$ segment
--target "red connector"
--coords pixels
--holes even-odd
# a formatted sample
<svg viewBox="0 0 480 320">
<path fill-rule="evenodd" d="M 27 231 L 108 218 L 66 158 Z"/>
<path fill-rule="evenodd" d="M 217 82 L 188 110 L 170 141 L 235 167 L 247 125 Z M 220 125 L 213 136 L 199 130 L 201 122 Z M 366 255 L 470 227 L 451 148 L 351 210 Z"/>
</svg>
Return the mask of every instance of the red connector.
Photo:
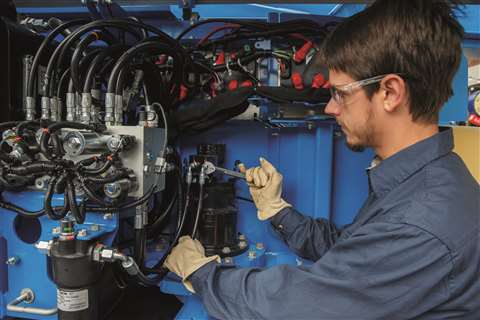
<svg viewBox="0 0 480 320">
<path fill-rule="evenodd" d="M 217 57 L 215 63 L 215 65 L 221 65 L 225 64 L 225 54 L 222 50 Z"/>
<path fill-rule="evenodd" d="M 318 89 L 322 87 L 326 82 L 326 81 L 322 73 L 318 73 L 313 77 L 312 84 L 312 88 Z"/>
<path fill-rule="evenodd" d="M 305 58 L 308 53 L 313 46 L 313 43 L 310 41 L 308 41 L 298 50 L 295 52 L 293 56 L 293 60 L 297 63 L 301 63 Z"/>
<path fill-rule="evenodd" d="M 250 80 L 247 80 L 243 81 L 240 85 L 240 87 L 253 87 L 253 82 Z"/>
<path fill-rule="evenodd" d="M 291 77 L 291 80 L 294 87 L 298 90 L 302 90 L 304 89 L 303 80 L 301 74 L 298 72 L 294 72 Z"/>
<path fill-rule="evenodd" d="M 237 89 L 238 87 L 238 81 L 236 80 L 231 80 L 228 84 L 228 90 L 232 91 Z"/>
<path fill-rule="evenodd" d="M 188 92 L 188 88 L 186 87 L 182 84 L 181 86 L 180 84 L 180 93 L 179 100 L 182 101 L 185 99 L 186 99 Z"/>
</svg>

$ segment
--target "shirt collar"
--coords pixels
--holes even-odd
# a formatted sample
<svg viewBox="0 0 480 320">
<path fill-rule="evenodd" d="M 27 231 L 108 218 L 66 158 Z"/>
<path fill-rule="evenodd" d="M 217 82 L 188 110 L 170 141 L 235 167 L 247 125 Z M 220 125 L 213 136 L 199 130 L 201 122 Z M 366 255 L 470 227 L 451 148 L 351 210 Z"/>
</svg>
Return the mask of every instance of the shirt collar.
<svg viewBox="0 0 480 320">
<path fill-rule="evenodd" d="M 390 191 L 404 181 L 413 174 L 421 169 L 426 165 L 434 160 L 439 158 L 451 152 L 454 146 L 452 129 L 447 128 L 432 136 L 406 148 L 368 169 L 369 173 L 370 186 L 375 194 L 379 197 Z"/>
</svg>

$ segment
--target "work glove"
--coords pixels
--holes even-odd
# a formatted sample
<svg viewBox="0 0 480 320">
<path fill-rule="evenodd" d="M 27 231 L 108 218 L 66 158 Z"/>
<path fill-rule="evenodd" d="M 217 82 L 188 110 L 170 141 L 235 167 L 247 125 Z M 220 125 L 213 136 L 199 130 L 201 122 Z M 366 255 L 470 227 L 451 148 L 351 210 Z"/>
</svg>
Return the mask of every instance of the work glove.
<svg viewBox="0 0 480 320">
<path fill-rule="evenodd" d="M 253 200 L 258 210 L 257 215 L 260 220 L 265 220 L 271 218 L 283 209 L 287 207 L 291 207 L 291 205 L 281 198 L 283 176 L 277 171 L 273 165 L 263 158 L 260 158 L 260 167 L 256 167 L 245 170 L 244 166 L 240 165 L 240 171 L 245 172 L 245 177 Z"/>
<path fill-rule="evenodd" d="M 165 261 L 164 266 L 181 278 L 184 285 L 190 292 L 195 293 L 192 285 L 187 279 L 189 276 L 206 264 L 215 260 L 218 262 L 222 261 L 218 255 L 207 257 L 205 255 L 205 251 L 202 245 L 198 240 L 194 240 L 189 236 L 182 236 L 179 240 L 177 245 L 173 249 Z"/>
</svg>

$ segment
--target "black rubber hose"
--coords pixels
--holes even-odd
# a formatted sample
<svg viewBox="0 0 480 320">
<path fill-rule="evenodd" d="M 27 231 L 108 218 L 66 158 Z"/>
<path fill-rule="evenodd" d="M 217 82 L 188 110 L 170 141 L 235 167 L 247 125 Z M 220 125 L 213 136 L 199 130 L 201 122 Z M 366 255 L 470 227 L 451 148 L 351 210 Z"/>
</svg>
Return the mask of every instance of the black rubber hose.
<svg viewBox="0 0 480 320">
<path fill-rule="evenodd" d="M 40 60 L 40 58 L 48 44 L 59 34 L 64 30 L 70 27 L 86 23 L 89 20 L 80 19 L 76 20 L 72 20 L 61 25 L 56 28 L 51 32 L 49 34 L 44 40 L 37 51 L 35 56 L 33 60 L 27 84 L 27 97 L 33 97 L 34 92 L 34 85 L 37 71 Z"/>
<path fill-rule="evenodd" d="M 76 201 L 75 187 L 71 179 L 67 177 L 66 184 L 66 191 L 69 203 L 70 209 L 71 212 L 75 219 L 78 224 L 82 224 L 85 220 L 86 215 L 85 214 L 85 207 L 82 205 L 79 207 Z"/>
<path fill-rule="evenodd" d="M 57 171 L 61 169 L 57 164 L 51 162 L 43 161 L 39 161 L 34 163 L 25 165 L 23 166 L 18 166 L 6 168 L 7 173 L 11 173 L 17 175 L 23 176 L 40 173 L 45 172 Z"/>
<path fill-rule="evenodd" d="M 122 68 L 137 54 L 144 51 L 155 50 L 156 54 L 160 51 L 174 57 L 174 65 L 178 60 L 178 53 L 173 48 L 166 45 L 157 41 L 146 41 L 138 44 L 134 46 L 129 49 L 119 58 L 112 71 L 109 78 L 107 89 L 107 93 L 116 93 L 116 88 L 117 78 Z M 181 76 L 180 74 L 174 73 L 175 77 Z"/>
<path fill-rule="evenodd" d="M 134 234 L 134 259 L 140 268 L 143 268 L 140 266 L 143 266 L 145 257 L 146 243 L 146 231 L 143 227 L 142 229 L 135 229 Z"/>
<path fill-rule="evenodd" d="M 28 128 L 36 127 L 37 129 L 40 127 L 40 123 L 38 120 L 34 120 L 30 121 L 26 120 L 28 121 L 23 121 L 19 123 L 18 124 L 16 127 L 16 135 L 18 136 L 22 136 L 25 129 Z"/>
<path fill-rule="evenodd" d="M 104 173 L 110 168 L 113 163 L 113 159 L 107 159 L 103 165 L 100 168 L 96 169 L 82 169 L 82 174 L 89 175 L 99 175 Z"/>
<path fill-rule="evenodd" d="M 196 214 L 194 222 L 194 225 L 191 234 L 192 239 L 195 239 L 197 236 L 198 227 L 200 218 L 201 212 L 203 208 L 204 187 L 204 186 L 205 185 L 201 184 L 199 189 L 199 197 Z"/>
<path fill-rule="evenodd" d="M 129 20 L 111 19 L 113 20 L 106 20 L 94 21 L 83 26 L 78 28 L 72 35 L 68 37 L 62 42 L 63 46 L 59 55 L 57 62 L 56 70 L 61 70 L 63 63 L 65 55 L 66 57 L 67 50 L 71 47 L 73 43 L 80 39 L 82 35 L 92 30 L 101 28 L 110 27 L 118 28 L 130 33 L 139 39 L 143 37 L 130 27 L 132 26 L 141 28 L 148 27 L 153 29 L 159 31 L 162 36 L 166 36 L 165 40 L 166 39 L 171 39 L 169 36 L 153 27 Z"/>
<path fill-rule="evenodd" d="M 99 212 L 107 212 L 118 211 L 127 209 L 138 206 L 139 205 L 144 203 L 149 200 L 149 199 L 152 195 L 155 188 L 153 186 L 149 191 L 140 198 L 136 200 L 129 203 L 123 204 L 119 206 L 113 207 L 108 207 L 88 206 L 87 204 L 86 208 L 88 211 Z"/>
<path fill-rule="evenodd" d="M 67 69 L 66 69 L 60 78 L 60 79 L 57 86 L 57 90 L 56 97 L 59 97 L 57 98 L 61 99 L 64 98 L 60 95 L 62 95 L 63 87 L 64 89 L 69 82 L 70 76 L 70 68 L 69 68 Z"/>
<path fill-rule="evenodd" d="M 81 58 L 79 63 L 78 64 L 78 71 L 79 83 L 81 83 L 83 79 L 82 75 L 86 72 L 85 71 L 86 67 L 90 64 L 101 51 L 104 51 L 101 49 L 93 49 Z M 68 92 L 72 93 L 77 92 L 78 92 L 74 86 L 73 78 L 71 76 L 70 78 L 68 88 Z"/>
<path fill-rule="evenodd" d="M 53 195 L 55 191 L 55 188 L 59 179 L 58 177 L 53 177 L 52 179 L 51 177 L 49 184 L 44 200 L 44 209 L 49 218 L 53 220 L 59 220 L 65 217 L 69 210 L 69 199 L 68 197 L 64 197 L 64 205 L 62 209 L 61 209 L 59 213 L 58 214 L 54 208 L 53 210 L 51 203 Z"/>
<path fill-rule="evenodd" d="M 20 207 L 17 206 L 11 203 L 0 201 L 0 208 L 1 208 L 15 212 L 21 216 L 27 218 L 37 218 L 42 216 L 45 215 L 45 210 L 43 209 L 36 211 L 29 211 Z"/>
<path fill-rule="evenodd" d="M 121 179 L 127 178 L 129 177 L 129 173 L 126 171 L 122 171 L 122 172 L 114 174 L 110 176 L 106 177 L 101 177 L 97 178 L 93 177 L 89 177 L 85 178 L 86 182 L 89 182 L 98 184 L 102 184 L 111 183 L 117 181 Z"/>
<path fill-rule="evenodd" d="M 89 183 L 85 180 L 84 176 L 83 178 L 80 174 L 77 174 L 77 177 L 81 184 L 81 188 L 85 191 L 85 193 L 89 199 L 98 204 L 103 206 L 107 206 L 108 204 L 102 199 L 97 196 L 94 191 L 90 189 L 90 187 L 86 184 Z"/>
<path fill-rule="evenodd" d="M 83 93 L 90 93 L 94 77 L 97 73 L 102 64 L 106 58 L 112 56 L 113 58 L 117 54 L 121 53 L 126 50 L 127 50 L 128 46 L 118 44 L 120 45 L 113 45 L 106 48 L 99 53 L 92 61 L 89 66 L 87 70 L 86 75 L 84 80 Z"/>
<path fill-rule="evenodd" d="M 268 27 L 269 26 L 264 23 L 256 21 L 243 20 L 223 19 L 207 19 L 209 20 L 204 20 L 196 23 L 187 28 L 180 33 L 176 38 L 176 40 L 180 40 L 187 34 L 192 30 L 202 25 L 212 23 L 223 23 L 227 24 L 230 23 L 239 25 L 253 29 L 267 29 Z"/>
<path fill-rule="evenodd" d="M 87 36 L 80 40 L 72 56 L 70 67 L 71 71 L 71 79 L 73 80 L 73 84 L 75 92 L 80 92 L 81 88 L 80 84 L 81 82 L 79 68 L 80 70 L 79 62 L 84 52 L 88 46 L 92 43 L 96 41 L 104 41 L 107 45 L 111 45 L 102 32 L 92 32 Z"/>
<path fill-rule="evenodd" d="M 180 223 L 179 227 L 177 228 L 175 236 L 169 247 L 161 259 L 151 268 L 145 269 L 149 272 L 159 274 L 162 278 L 168 273 L 168 269 L 166 269 L 163 265 L 167 257 L 170 253 L 173 248 L 177 243 L 182 233 L 185 220 L 188 212 L 188 208 L 190 203 L 190 185 L 187 185 L 186 196 L 186 201 Z"/>
</svg>

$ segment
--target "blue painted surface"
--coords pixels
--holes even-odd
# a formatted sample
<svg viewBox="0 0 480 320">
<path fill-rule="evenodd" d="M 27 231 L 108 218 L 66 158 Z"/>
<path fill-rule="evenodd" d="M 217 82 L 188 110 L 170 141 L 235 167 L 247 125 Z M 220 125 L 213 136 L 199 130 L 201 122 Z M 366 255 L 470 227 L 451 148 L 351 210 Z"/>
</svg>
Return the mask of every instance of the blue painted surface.
<svg viewBox="0 0 480 320">
<path fill-rule="evenodd" d="M 16 298 L 23 288 L 31 288 L 35 294 L 35 301 L 28 306 L 39 308 L 51 308 L 56 306 L 56 286 L 47 275 L 47 256 L 36 249 L 33 244 L 24 243 L 17 235 L 14 228 L 14 220 L 17 214 L 8 210 L 0 209 L 0 238 L 4 237 L 7 241 L 7 253 L 1 252 L 0 256 L 15 256 L 21 259 L 17 265 L 8 265 L 8 290 L 1 295 L 0 314 L 9 316 L 26 317 L 33 319 L 57 319 L 57 315 L 49 316 L 42 316 L 11 312 L 6 312 L 6 304 Z M 118 222 L 117 214 L 112 219 L 104 220 L 102 214 L 92 213 L 87 213 L 87 219 L 84 224 L 76 225 L 75 230 L 87 229 L 87 236 L 79 239 L 83 240 L 99 238 L 106 244 L 111 244 Z M 43 201 L 44 197 L 42 192 L 27 191 L 18 193 L 3 192 L 2 196 L 4 200 L 20 206 L 28 210 L 38 210 L 43 208 Z M 48 241 L 53 238 L 52 229 L 59 226 L 59 222 L 51 220 L 46 216 L 41 216 L 39 220 L 42 226 L 41 233 L 39 241 Z M 63 198 L 56 195 L 52 201 L 53 205 L 58 206 L 63 204 Z M 100 226 L 98 231 L 91 231 L 92 224 Z M 4 260 L 0 260 L 3 265 L 0 269 L 5 265 Z"/>
<path fill-rule="evenodd" d="M 226 144 L 226 156 L 225 167 L 232 168 L 236 159 L 240 160 L 248 167 L 257 166 L 260 155 L 268 160 L 284 175 L 284 198 L 304 214 L 319 218 L 331 218 L 340 225 L 350 223 L 367 195 L 367 178 L 364 170 L 369 164 L 372 157 L 371 151 L 355 154 L 347 149 L 342 136 L 338 133 L 336 124 L 332 121 L 317 121 L 312 129 L 298 128 L 267 129 L 257 122 L 231 121 L 225 125 L 199 135 L 183 139 L 180 143 L 180 148 L 183 159 L 196 152 L 196 145 L 202 143 L 213 143 Z M 243 267 L 268 267 L 280 264 L 291 264 L 296 265 L 308 263 L 290 252 L 283 242 L 279 239 L 270 226 L 269 222 L 262 222 L 257 219 L 255 205 L 238 199 L 237 204 L 239 210 L 238 231 L 245 234 L 251 246 L 250 250 L 257 250 L 254 260 L 248 259 L 248 252 L 233 258 L 235 265 Z M 178 279 L 170 278 L 161 283 L 161 291 L 181 296 L 185 304 L 176 319 L 209 319 L 198 299 L 185 290 Z M 250 197 L 245 181 L 236 181 L 237 195 L 244 197 Z M 256 243 L 261 243 L 262 250 L 258 252 Z"/>
</svg>

